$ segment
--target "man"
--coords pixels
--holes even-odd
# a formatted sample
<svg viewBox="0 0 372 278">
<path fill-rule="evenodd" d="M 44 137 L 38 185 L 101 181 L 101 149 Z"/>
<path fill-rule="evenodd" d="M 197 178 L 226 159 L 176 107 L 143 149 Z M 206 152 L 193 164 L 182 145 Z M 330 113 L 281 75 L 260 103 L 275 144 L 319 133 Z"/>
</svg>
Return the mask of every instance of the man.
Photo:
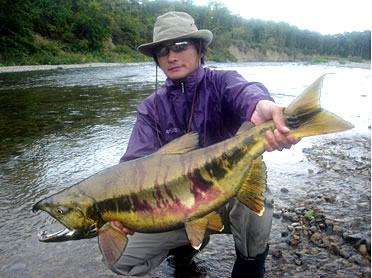
<svg viewBox="0 0 372 278">
<path fill-rule="evenodd" d="M 125 155 L 121 158 L 121 162 L 138 158 L 155 152 L 165 144 L 190 131 L 199 132 L 200 147 L 206 147 L 233 136 L 244 121 L 251 121 L 256 125 L 272 119 L 276 126 L 275 132 L 267 131 L 265 147 L 266 151 L 281 150 L 296 143 L 300 140 L 293 135 L 285 136 L 289 131 L 284 122 L 282 108 L 275 104 L 264 86 L 260 83 L 247 81 L 234 71 L 214 71 L 202 67 L 207 46 L 211 43 L 213 36 L 209 30 L 197 30 L 192 17 L 185 13 L 169 12 L 157 18 L 154 28 L 153 42 L 139 46 L 138 50 L 145 55 L 152 57 L 167 76 L 165 85 L 143 101 L 137 108 L 137 118 Z M 264 216 L 258 216 L 235 198 L 220 210 L 225 228 L 224 233 L 233 233 L 237 256 L 231 277 L 263 277 L 265 259 L 267 255 L 273 208 L 270 190 L 265 193 L 266 200 Z M 110 268 L 117 273 L 127 275 L 144 275 L 156 267 L 170 255 L 174 255 L 175 264 L 189 265 L 197 252 L 190 245 L 184 229 L 154 234 L 133 233 L 117 222 L 112 223 L 127 233 L 132 233 L 122 257 Z M 208 235 L 201 248 L 208 244 Z"/>
</svg>

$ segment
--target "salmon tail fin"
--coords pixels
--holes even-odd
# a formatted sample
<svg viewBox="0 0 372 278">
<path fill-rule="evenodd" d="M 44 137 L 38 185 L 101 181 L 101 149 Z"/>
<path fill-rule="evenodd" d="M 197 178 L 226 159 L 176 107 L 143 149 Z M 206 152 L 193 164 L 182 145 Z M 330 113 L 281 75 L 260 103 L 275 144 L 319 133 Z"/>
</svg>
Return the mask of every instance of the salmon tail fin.
<svg viewBox="0 0 372 278">
<path fill-rule="evenodd" d="M 264 205 L 265 199 L 262 194 L 262 193 L 266 191 L 266 167 L 263 161 L 262 156 L 260 156 L 252 162 L 252 165 L 249 171 L 247 176 L 243 180 L 242 185 L 236 197 L 242 203 L 258 215 L 261 216 L 264 211 Z"/>
<path fill-rule="evenodd" d="M 322 75 L 307 88 L 286 108 L 284 113 L 286 124 L 291 130 L 291 134 L 301 137 L 332 133 L 344 131 L 351 129 L 355 126 L 334 114 L 320 107 L 320 95 L 323 82 L 325 75 Z"/>
<path fill-rule="evenodd" d="M 110 265 L 115 264 L 120 257 L 122 253 L 125 249 L 127 244 L 127 235 L 122 231 L 117 228 L 110 223 L 107 223 L 101 227 L 98 231 L 98 241 L 100 250 L 103 256 L 105 261 Z"/>
<path fill-rule="evenodd" d="M 185 227 L 187 235 L 192 247 L 195 249 L 199 249 L 201 247 L 205 233 L 205 232 L 207 228 L 216 231 L 222 231 L 224 228 L 221 217 L 217 212 L 211 212 L 211 213 L 202 218 L 190 221 L 185 223 Z"/>
</svg>

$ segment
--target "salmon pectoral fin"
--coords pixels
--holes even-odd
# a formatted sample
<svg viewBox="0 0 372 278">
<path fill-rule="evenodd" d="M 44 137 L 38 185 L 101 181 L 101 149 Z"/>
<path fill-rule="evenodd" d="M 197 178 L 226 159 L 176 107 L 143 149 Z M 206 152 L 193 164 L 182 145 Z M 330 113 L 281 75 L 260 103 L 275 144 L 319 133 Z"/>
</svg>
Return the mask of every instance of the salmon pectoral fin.
<svg viewBox="0 0 372 278">
<path fill-rule="evenodd" d="M 261 156 L 254 160 L 250 169 L 247 176 L 243 180 L 242 185 L 237 195 L 237 199 L 246 206 L 260 216 L 264 213 L 264 205 L 265 199 L 262 194 L 266 189 L 266 167 L 263 161 L 262 156 Z"/>
<path fill-rule="evenodd" d="M 104 224 L 98 231 L 98 241 L 100 250 L 104 258 L 108 264 L 113 265 L 120 257 L 122 253 L 125 249 L 127 244 L 127 235 L 123 232 L 114 226 L 109 223 Z"/>
<path fill-rule="evenodd" d="M 193 248 L 198 249 L 199 249 L 201 245 L 207 228 L 217 231 L 222 231 L 224 228 L 221 217 L 218 213 L 214 212 L 212 212 L 206 216 L 189 222 L 186 222 L 185 225 L 186 232 L 190 242 Z"/>
</svg>

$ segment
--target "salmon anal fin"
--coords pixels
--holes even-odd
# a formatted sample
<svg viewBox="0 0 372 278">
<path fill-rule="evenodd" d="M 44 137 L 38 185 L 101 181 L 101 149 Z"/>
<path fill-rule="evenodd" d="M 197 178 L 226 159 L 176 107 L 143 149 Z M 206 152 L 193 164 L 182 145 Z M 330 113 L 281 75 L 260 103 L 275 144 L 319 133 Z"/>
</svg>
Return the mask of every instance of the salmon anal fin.
<svg viewBox="0 0 372 278">
<path fill-rule="evenodd" d="M 253 211 L 260 216 L 264 213 L 264 205 L 265 199 L 262 194 L 262 193 L 266 191 L 266 168 L 261 156 L 254 160 L 248 174 L 244 179 L 241 187 L 237 195 L 237 199 Z"/>
<path fill-rule="evenodd" d="M 114 226 L 109 223 L 104 224 L 98 231 L 98 235 L 99 247 L 102 254 L 104 258 L 108 264 L 113 265 L 120 257 L 122 253 L 125 249 L 127 244 L 127 235 Z"/>
<path fill-rule="evenodd" d="M 201 218 L 188 222 L 185 223 L 185 227 L 188 238 L 193 248 L 198 249 L 199 249 L 202 243 L 208 223 L 208 222 L 207 218 Z"/>
<path fill-rule="evenodd" d="M 204 218 L 207 218 L 208 221 L 207 226 L 208 229 L 216 231 L 222 231 L 224 228 L 224 226 L 222 222 L 221 216 L 216 212 L 213 212 L 209 214 Z"/>
<path fill-rule="evenodd" d="M 214 212 L 212 212 L 206 216 L 192 221 L 186 222 L 185 225 L 186 232 L 190 242 L 193 248 L 198 249 L 199 249 L 201 245 L 207 228 L 216 231 L 222 231 L 224 228 L 221 217 L 218 213 Z"/>
</svg>

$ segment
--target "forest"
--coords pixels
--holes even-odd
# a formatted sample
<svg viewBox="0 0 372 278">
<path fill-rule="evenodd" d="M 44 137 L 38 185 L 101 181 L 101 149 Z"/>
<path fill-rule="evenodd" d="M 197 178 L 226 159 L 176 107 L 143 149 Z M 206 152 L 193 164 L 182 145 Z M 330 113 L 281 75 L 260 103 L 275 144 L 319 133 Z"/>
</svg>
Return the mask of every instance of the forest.
<svg viewBox="0 0 372 278">
<path fill-rule="evenodd" d="M 330 35 L 325 35 L 309 30 L 303 30 L 284 22 L 276 22 L 253 19 L 246 19 L 232 13 L 222 4 L 212 0 L 205 6 L 194 5 L 192 0 L 0 0 L 0 65 L 49 64 L 83 63 L 88 62 L 125 62 L 148 61 L 146 57 L 136 51 L 138 45 L 152 41 L 152 29 L 157 16 L 169 11 L 184 11 L 193 16 L 199 29 L 208 29 L 213 32 L 214 38 L 205 60 L 222 61 L 237 61 L 228 49 L 234 47 L 243 52 L 253 49 L 258 49 L 262 52 L 273 51 L 284 53 L 294 61 L 306 57 L 329 57 L 360 61 L 371 59 L 371 30 Z"/>
</svg>

